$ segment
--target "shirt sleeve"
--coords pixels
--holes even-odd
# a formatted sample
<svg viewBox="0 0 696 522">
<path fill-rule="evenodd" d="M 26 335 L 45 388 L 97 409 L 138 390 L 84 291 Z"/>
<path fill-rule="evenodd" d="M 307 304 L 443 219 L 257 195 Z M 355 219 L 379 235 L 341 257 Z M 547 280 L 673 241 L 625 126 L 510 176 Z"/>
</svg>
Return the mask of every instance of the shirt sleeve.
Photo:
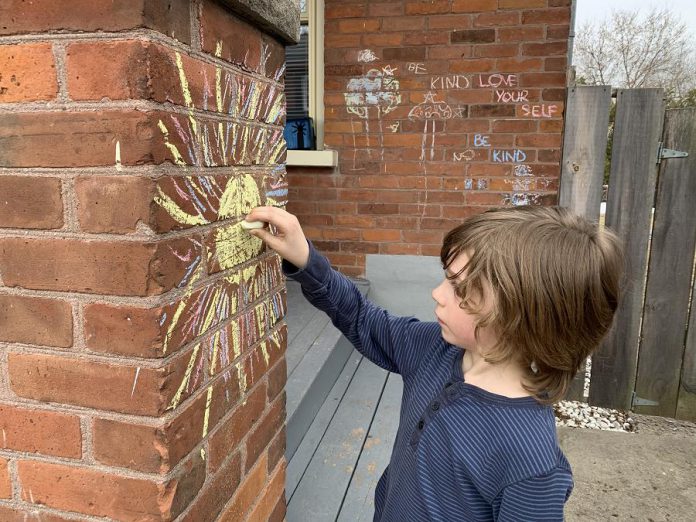
<svg viewBox="0 0 696 522">
<path fill-rule="evenodd" d="M 414 371 L 420 361 L 425 347 L 430 346 L 440 338 L 440 331 L 436 324 L 422 322 L 413 317 L 396 317 L 366 299 L 351 280 L 331 268 L 329 261 L 316 250 L 310 242 L 310 254 L 307 266 L 303 269 L 299 269 L 287 261 L 283 261 L 283 271 L 289 277 L 299 282 L 304 295 L 313 305 L 328 314 L 332 322 L 363 355 L 382 368 L 405 376 Z"/>
<path fill-rule="evenodd" d="M 497 522 L 519 522 L 564 521 L 564 505 L 569 497 L 573 487 L 572 475 L 566 469 L 556 468 L 550 473 L 545 475 L 532 477 L 516 482 L 505 487 L 498 496 L 494 505 L 494 517 Z"/>
</svg>

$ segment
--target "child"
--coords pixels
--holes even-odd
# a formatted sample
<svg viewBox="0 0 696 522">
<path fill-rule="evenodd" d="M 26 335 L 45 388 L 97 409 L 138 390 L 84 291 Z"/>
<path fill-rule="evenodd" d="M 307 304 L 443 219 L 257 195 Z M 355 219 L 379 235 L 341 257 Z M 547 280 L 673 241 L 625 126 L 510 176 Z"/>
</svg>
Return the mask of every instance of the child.
<svg viewBox="0 0 696 522">
<path fill-rule="evenodd" d="M 440 254 L 446 277 L 432 293 L 438 322 L 422 322 L 412 318 L 395 317 L 366 300 L 348 278 L 335 271 L 306 239 L 296 217 L 276 207 L 257 207 L 246 218 L 271 223 L 276 229 L 276 236 L 263 229 L 249 231 L 283 256 L 285 274 L 300 282 L 304 295 L 330 318 L 359 351 L 379 366 L 402 375 L 404 387 L 399 426 L 390 463 L 376 486 L 374 521 L 563 521 L 563 507 L 573 488 L 572 471 L 557 442 L 554 414 L 550 405 L 561 398 L 579 367 L 609 329 L 617 304 L 622 262 L 621 248 L 615 236 L 561 208 L 521 207 L 491 210 L 470 218 L 447 234 Z"/>
</svg>

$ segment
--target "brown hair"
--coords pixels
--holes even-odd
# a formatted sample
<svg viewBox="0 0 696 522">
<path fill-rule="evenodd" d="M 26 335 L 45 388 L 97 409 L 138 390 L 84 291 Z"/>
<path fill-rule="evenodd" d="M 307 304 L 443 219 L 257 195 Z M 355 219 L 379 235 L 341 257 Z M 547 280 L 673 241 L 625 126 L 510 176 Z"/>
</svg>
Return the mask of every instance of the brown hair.
<svg viewBox="0 0 696 522">
<path fill-rule="evenodd" d="M 562 398 L 574 376 L 587 356 L 596 348 L 610 327 L 619 299 L 620 280 L 623 272 L 623 256 L 620 241 L 614 233 L 573 214 L 564 208 L 523 206 L 490 210 L 471 217 L 446 235 L 441 252 L 441 261 L 446 270 L 461 252 L 470 256 L 469 263 L 457 274 L 450 274 L 450 279 L 464 276 L 455 290 L 462 300 L 460 307 L 477 316 L 476 336 L 482 327 L 491 327 L 497 338 L 497 345 L 485 356 L 488 362 L 497 363 L 516 358 L 528 369 L 524 385 L 541 403 L 552 403 Z M 487 311 L 483 312 L 484 287 L 491 287 L 493 300 Z"/>
</svg>

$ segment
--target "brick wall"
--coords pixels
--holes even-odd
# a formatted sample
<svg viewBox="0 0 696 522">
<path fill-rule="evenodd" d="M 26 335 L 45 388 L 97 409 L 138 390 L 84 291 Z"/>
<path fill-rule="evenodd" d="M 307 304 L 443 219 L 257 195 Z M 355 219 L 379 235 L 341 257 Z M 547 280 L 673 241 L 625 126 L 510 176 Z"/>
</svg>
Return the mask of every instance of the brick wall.
<svg viewBox="0 0 696 522">
<path fill-rule="evenodd" d="M 325 146 L 338 150 L 339 164 L 335 169 L 289 168 L 290 210 L 298 214 L 309 237 L 330 257 L 334 265 L 349 275 L 364 275 L 366 254 L 438 255 L 443 234 L 467 216 L 493 206 L 519 204 L 548 204 L 556 201 L 559 178 L 571 0 L 325 0 Z"/>
<path fill-rule="evenodd" d="M 240 229 L 239 220 L 257 204 L 284 205 L 287 193 L 284 173 L 283 102 L 284 40 L 235 16 L 234 2 L 129 0 L 8 1 L 0 6 L 0 437 L 0 520 L 211 520 L 282 520 L 284 515 L 285 330 L 285 290 L 278 257 Z"/>
</svg>

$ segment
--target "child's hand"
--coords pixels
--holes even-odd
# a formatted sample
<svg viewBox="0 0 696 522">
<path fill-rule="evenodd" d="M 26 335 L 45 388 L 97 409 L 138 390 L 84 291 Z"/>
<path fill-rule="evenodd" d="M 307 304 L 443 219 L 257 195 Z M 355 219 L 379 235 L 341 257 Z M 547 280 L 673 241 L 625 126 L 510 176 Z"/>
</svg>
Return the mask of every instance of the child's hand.
<svg viewBox="0 0 696 522">
<path fill-rule="evenodd" d="M 309 255 L 309 246 L 299 222 L 295 216 L 280 208 L 267 206 L 254 208 L 246 217 L 246 221 L 262 221 L 273 225 L 276 229 L 275 236 L 268 229 L 250 229 L 249 233 L 259 238 L 278 253 L 282 257 L 300 269 L 304 269 L 308 263 Z"/>
</svg>

